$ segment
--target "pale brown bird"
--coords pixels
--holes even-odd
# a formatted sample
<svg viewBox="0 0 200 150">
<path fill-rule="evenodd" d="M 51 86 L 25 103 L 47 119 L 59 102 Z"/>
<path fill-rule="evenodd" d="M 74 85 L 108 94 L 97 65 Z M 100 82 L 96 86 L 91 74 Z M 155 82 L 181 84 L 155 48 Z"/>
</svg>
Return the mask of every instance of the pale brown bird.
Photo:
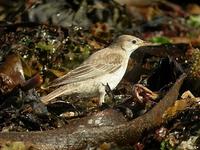
<svg viewBox="0 0 200 150">
<path fill-rule="evenodd" d="M 78 67 L 63 76 L 58 78 L 51 83 L 48 87 L 58 87 L 53 91 L 45 96 L 41 97 L 41 101 L 46 104 L 50 101 L 59 96 L 64 95 L 77 94 L 84 97 L 100 96 L 99 105 L 100 105 L 104 102 L 104 98 L 106 93 L 105 89 L 108 84 L 111 90 L 112 90 L 116 87 L 123 77 L 126 71 L 128 63 L 129 58 L 132 52 L 133 52 L 138 48 L 142 46 L 152 45 L 151 44 L 131 35 L 121 35 L 108 47 L 98 51 L 93 54 Z"/>
</svg>

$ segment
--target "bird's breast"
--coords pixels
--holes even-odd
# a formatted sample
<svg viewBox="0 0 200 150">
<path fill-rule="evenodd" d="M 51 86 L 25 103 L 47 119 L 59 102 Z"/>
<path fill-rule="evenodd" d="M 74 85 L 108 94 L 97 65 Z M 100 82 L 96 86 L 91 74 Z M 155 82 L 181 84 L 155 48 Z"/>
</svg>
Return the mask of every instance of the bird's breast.
<svg viewBox="0 0 200 150">
<path fill-rule="evenodd" d="M 103 77 L 102 78 L 101 80 L 102 84 L 106 85 L 108 84 L 112 91 L 116 86 L 117 86 L 122 79 L 125 73 L 126 69 L 126 67 L 122 67 L 124 66 L 121 67 L 116 71 L 110 74 L 108 74 Z"/>
</svg>

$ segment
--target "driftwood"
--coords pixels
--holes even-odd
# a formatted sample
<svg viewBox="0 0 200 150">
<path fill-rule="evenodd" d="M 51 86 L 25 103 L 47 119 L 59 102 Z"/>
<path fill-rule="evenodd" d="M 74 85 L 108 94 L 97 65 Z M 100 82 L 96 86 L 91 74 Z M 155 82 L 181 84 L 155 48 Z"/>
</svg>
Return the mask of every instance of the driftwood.
<svg viewBox="0 0 200 150">
<path fill-rule="evenodd" d="M 163 120 L 163 115 L 167 108 L 173 105 L 174 101 L 177 99 L 181 85 L 186 76 L 184 73 L 180 77 L 160 102 L 153 108 L 145 114 L 131 121 L 124 121 L 123 123 L 113 126 L 115 125 L 91 126 L 88 127 L 84 126 L 73 126 L 68 127 L 68 126 L 64 129 L 59 129 L 51 131 L 31 132 L 25 132 L 19 133 L 21 132 L 0 133 L 0 142 L 1 146 L 5 144 L 9 141 L 12 142 L 16 141 L 20 141 L 24 142 L 25 146 L 28 147 L 32 146 L 35 148 L 44 150 L 57 149 L 84 149 L 87 147 L 99 146 L 98 145 L 104 142 L 114 142 L 119 145 L 132 144 L 138 141 L 141 136 L 142 136 L 144 132 L 148 131 L 160 125 L 167 120 Z"/>
</svg>

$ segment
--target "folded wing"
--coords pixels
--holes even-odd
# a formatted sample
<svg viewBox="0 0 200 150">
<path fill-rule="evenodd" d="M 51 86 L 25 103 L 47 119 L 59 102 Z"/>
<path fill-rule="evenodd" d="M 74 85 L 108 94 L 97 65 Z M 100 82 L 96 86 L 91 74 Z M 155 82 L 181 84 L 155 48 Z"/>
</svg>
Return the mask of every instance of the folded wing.
<svg viewBox="0 0 200 150">
<path fill-rule="evenodd" d="M 122 63 L 122 57 L 120 54 L 116 53 L 106 55 L 102 61 L 102 58 L 94 57 L 95 60 L 91 62 L 91 61 L 86 62 L 82 65 L 76 68 L 65 75 L 53 81 L 48 87 L 54 87 L 61 86 L 67 84 L 84 81 L 90 79 L 102 76 L 102 75 L 109 74 L 113 72 L 114 72 L 121 67 Z"/>
</svg>

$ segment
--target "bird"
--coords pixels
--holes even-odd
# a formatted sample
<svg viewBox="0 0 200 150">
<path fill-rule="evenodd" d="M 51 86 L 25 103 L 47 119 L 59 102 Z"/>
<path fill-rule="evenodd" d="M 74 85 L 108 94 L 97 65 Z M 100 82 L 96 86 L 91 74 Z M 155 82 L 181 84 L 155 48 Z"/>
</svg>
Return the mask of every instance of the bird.
<svg viewBox="0 0 200 150">
<path fill-rule="evenodd" d="M 100 106 L 104 103 L 104 99 L 106 94 L 106 85 L 112 90 L 117 86 L 122 79 L 125 73 L 127 68 L 130 55 L 137 49 L 140 47 L 145 46 L 151 45 L 152 43 L 141 40 L 141 39 L 131 35 L 121 35 L 115 40 L 109 46 L 98 51 L 89 56 L 80 66 L 70 71 L 66 74 L 56 79 L 49 84 L 47 88 L 54 88 L 56 89 L 46 95 L 41 97 L 41 101 L 45 104 L 47 104 L 58 96 L 77 94 L 83 97 L 90 97 L 99 96 L 99 100 L 98 105 Z"/>
</svg>

